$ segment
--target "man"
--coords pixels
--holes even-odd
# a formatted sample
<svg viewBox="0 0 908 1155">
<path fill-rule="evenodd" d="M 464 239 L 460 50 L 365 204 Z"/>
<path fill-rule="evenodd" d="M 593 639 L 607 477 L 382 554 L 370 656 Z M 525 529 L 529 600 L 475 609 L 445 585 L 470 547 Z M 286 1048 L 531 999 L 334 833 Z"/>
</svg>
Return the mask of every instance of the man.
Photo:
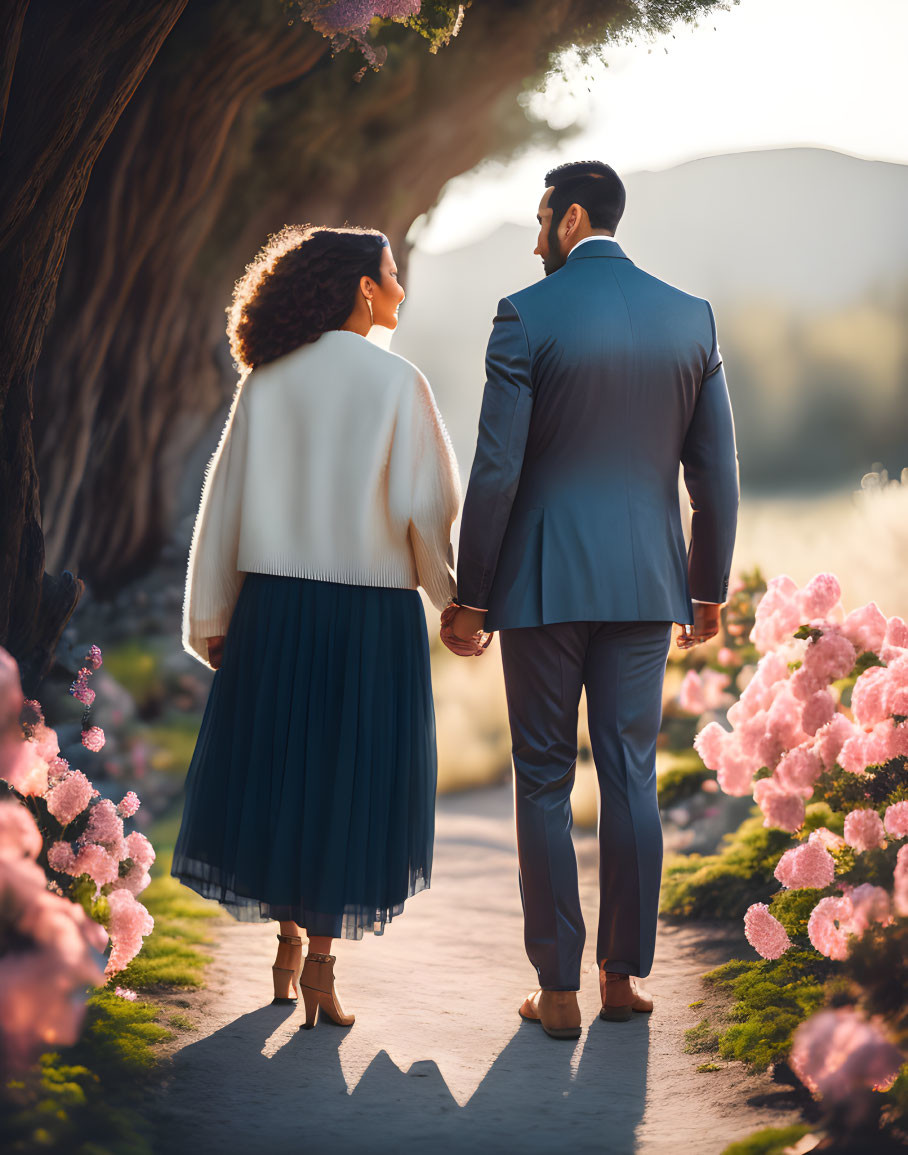
<svg viewBox="0 0 908 1155">
<path fill-rule="evenodd" d="M 655 747 L 661 720 L 662 684 L 673 622 L 683 624 L 679 643 L 684 649 L 715 636 L 728 587 L 739 492 L 733 421 L 711 306 L 637 269 L 613 238 L 625 204 L 625 187 L 608 164 L 582 162 L 551 170 L 539 208 L 537 254 L 543 258 L 545 279 L 500 301 L 489 344 L 477 446 L 463 511 L 458 562 L 458 605 L 445 612 L 442 637 L 456 653 L 479 653 L 493 631 L 500 631 L 515 771 L 517 838 L 527 953 L 538 974 L 540 988 L 519 1010 L 555 1037 L 578 1038 L 581 1020 L 577 998 L 585 933 L 579 902 L 570 802 L 576 760 L 578 704 L 586 686 L 591 744 L 600 786 L 600 911 L 597 948 L 604 1019 L 622 1021 L 653 1007 L 634 979 L 649 975 L 654 953 L 662 856 L 662 834 L 656 794 Z M 685 556 L 678 495 L 679 462 L 693 508 L 691 548 Z"/>
</svg>

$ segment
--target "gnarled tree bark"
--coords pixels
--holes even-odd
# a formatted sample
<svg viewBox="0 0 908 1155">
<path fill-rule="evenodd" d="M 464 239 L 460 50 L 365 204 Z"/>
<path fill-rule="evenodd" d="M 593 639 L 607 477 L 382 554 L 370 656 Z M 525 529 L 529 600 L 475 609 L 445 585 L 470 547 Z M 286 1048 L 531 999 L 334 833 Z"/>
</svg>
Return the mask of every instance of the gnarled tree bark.
<svg viewBox="0 0 908 1155">
<path fill-rule="evenodd" d="M 27 693 L 46 668 L 60 634 L 78 599 L 80 585 L 70 574 L 55 580 L 44 573 L 44 549 L 40 523 L 38 481 L 32 433 L 33 377 L 46 327 L 53 310 L 58 278 L 68 238 L 97 157 L 146 70 L 184 8 L 186 0 L 135 0 L 124 15 L 122 0 L 13 0 L 2 15 L 0 61 L 0 308 L 0 486 L 0 640 L 20 661 Z"/>
</svg>

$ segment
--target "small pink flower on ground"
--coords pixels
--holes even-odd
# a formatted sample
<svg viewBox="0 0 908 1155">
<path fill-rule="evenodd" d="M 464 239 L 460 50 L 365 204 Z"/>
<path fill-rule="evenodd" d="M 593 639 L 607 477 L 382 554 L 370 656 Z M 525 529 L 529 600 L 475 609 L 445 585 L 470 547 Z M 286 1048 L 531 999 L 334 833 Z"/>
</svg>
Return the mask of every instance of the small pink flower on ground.
<svg viewBox="0 0 908 1155">
<path fill-rule="evenodd" d="M 846 842 L 856 850 L 861 852 L 885 845 L 885 832 L 883 823 L 877 811 L 870 809 L 856 809 L 846 815 L 844 826 L 844 835 Z"/>
<path fill-rule="evenodd" d="M 849 931 L 859 937 L 864 934 L 872 922 L 888 925 L 891 921 L 890 908 L 890 900 L 888 892 L 882 888 L 871 884 L 861 884 L 848 893 L 852 906 L 852 916 Z"/>
<path fill-rule="evenodd" d="M 93 726 L 82 732 L 82 743 L 85 748 L 93 752 L 99 752 L 103 747 L 105 743 L 105 738 L 104 731 L 99 727 Z"/>
<path fill-rule="evenodd" d="M 832 573 L 820 573 L 815 576 L 800 592 L 797 596 L 798 604 L 803 621 L 826 617 L 841 599 L 841 589 L 838 581 Z"/>
<path fill-rule="evenodd" d="M 90 782 L 81 771 L 76 770 L 69 773 L 48 791 L 46 798 L 48 810 L 64 827 L 86 809 L 92 796 L 92 787 Z"/>
<path fill-rule="evenodd" d="M 117 812 L 123 818 L 130 818 L 137 812 L 141 804 L 138 796 L 135 792 L 130 790 L 126 794 L 117 806 Z"/>
<path fill-rule="evenodd" d="M 720 788 L 717 781 L 715 779 L 707 778 L 701 783 L 701 789 L 706 793 L 717 793 Z"/>
<path fill-rule="evenodd" d="M 815 949 L 828 958 L 839 961 L 843 960 L 847 957 L 848 947 L 848 938 L 853 912 L 851 901 L 847 896 L 840 897 L 830 896 L 820 900 L 814 908 L 808 920 L 808 936 Z"/>
<path fill-rule="evenodd" d="M 50 847 L 47 854 L 48 864 L 52 870 L 61 873 L 72 874 L 76 858 L 71 843 L 64 841 L 56 841 Z"/>
<path fill-rule="evenodd" d="M 775 781 L 779 788 L 787 792 L 798 794 L 805 799 L 812 797 L 814 784 L 822 772 L 822 766 L 818 755 L 807 745 L 801 745 L 784 754 L 779 762 L 774 775 Z"/>
<path fill-rule="evenodd" d="M 750 906 L 744 916 L 745 935 L 749 943 L 765 959 L 776 959 L 786 952 L 791 944 L 789 937 L 783 926 L 770 912 L 766 904 L 758 903 Z"/>
<path fill-rule="evenodd" d="M 876 1025 L 867 1021 L 850 1007 L 818 1012 L 799 1026 L 794 1033 L 790 1061 L 792 1068 L 807 1088 L 832 1102 L 843 1102 L 862 1089 L 882 1089 L 892 1084 L 904 1060 L 900 1051 L 890 1042 Z"/>
<path fill-rule="evenodd" d="M 41 834 L 30 812 L 17 800 L 0 801 L 0 860 L 25 858 L 36 859 L 40 853 L 43 844 Z"/>
<path fill-rule="evenodd" d="M 754 786 L 754 798 L 763 813 L 765 827 L 775 827 L 791 832 L 796 831 L 804 821 L 805 812 L 804 801 L 799 795 L 785 791 L 770 777 L 757 781 Z"/>
<path fill-rule="evenodd" d="M 893 838 L 901 838 L 908 837 L 908 801 L 902 801 L 888 806 L 884 816 L 884 827 L 887 834 Z"/>
<path fill-rule="evenodd" d="M 720 665 L 728 667 L 735 667 L 740 665 L 740 659 L 734 650 L 728 647 L 721 647 L 717 655 L 717 659 Z"/>
<path fill-rule="evenodd" d="M 908 843 L 899 849 L 894 870 L 894 881 L 893 906 L 897 914 L 903 917 L 908 917 Z"/>
<path fill-rule="evenodd" d="M 818 842 L 809 841 L 785 852 L 782 856 L 775 870 L 775 878 L 787 888 L 811 888 L 822 889 L 832 884 L 834 878 L 835 864 L 831 854 Z"/>
<path fill-rule="evenodd" d="M 847 845 L 844 839 L 834 832 L 825 827 L 819 827 L 810 833 L 808 841 L 811 843 L 817 843 L 824 847 L 830 851 L 842 851 Z"/>
<path fill-rule="evenodd" d="M 114 990 L 115 995 L 129 1001 L 135 1001 L 138 997 L 135 991 L 117 985 Z"/>
<path fill-rule="evenodd" d="M 814 748 L 819 757 L 824 769 L 831 769 L 837 762 L 840 752 L 846 741 L 856 733 L 855 727 L 843 713 L 836 713 L 829 723 L 816 732 Z"/>
<path fill-rule="evenodd" d="M 842 624 L 841 628 L 843 633 L 853 644 L 858 652 L 870 651 L 878 653 L 883 644 L 887 630 L 888 622 L 874 601 L 849 613 Z"/>
<path fill-rule="evenodd" d="M 803 708 L 801 724 L 805 732 L 810 735 L 816 735 L 817 731 L 830 722 L 835 715 L 837 709 L 835 697 L 827 690 L 820 690 L 807 699 Z"/>
<path fill-rule="evenodd" d="M 105 972 L 108 977 L 118 973 L 138 954 L 141 949 L 144 936 L 151 933 L 154 927 L 154 920 L 142 904 L 138 902 L 128 889 L 118 888 L 110 892 L 108 899 L 110 914 L 110 933 L 112 948 Z"/>
</svg>

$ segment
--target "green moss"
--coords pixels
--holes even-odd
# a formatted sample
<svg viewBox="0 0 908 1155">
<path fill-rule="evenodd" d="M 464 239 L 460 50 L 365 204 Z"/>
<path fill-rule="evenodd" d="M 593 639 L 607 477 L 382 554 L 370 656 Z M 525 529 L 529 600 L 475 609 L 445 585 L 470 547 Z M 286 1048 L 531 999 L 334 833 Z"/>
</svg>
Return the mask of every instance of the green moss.
<svg viewBox="0 0 908 1155">
<path fill-rule="evenodd" d="M 727 1015 L 731 1025 L 719 1034 L 718 1048 L 721 1058 L 741 1061 L 760 1071 L 789 1054 L 792 1033 L 800 1023 L 826 1002 L 825 984 L 835 965 L 813 950 L 799 950 L 794 946 L 778 959 L 753 962 L 733 960 L 703 976 L 706 982 L 730 992 L 735 999 Z"/>
<path fill-rule="evenodd" d="M 806 1124 L 798 1124 L 782 1128 L 770 1128 L 759 1131 L 743 1140 L 732 1143 L 723 1150 L 722 1155 L 781 1155 L 786 1148 L 796 1143 L 812 1129 Z"/>
<path fill-rule="evenodd" d="M 716 1061 L 708 1061 L 697 1066 L 696 1070 L 699 1073 L 703 1073 L 719 1071 L 725 1069 L 725 1064 L 714 1062 Z"/>
<path fill-rule="evenodd" d="M 689 1009 L 694 1009 L 703 1005 L 705 1000 L 697 1000 L 688 1004 Z"/>
<path fill-rule="evenodd" d="M 185 1031 L 190 1031 L 196 1029 L 194 1022 L 188 1016 L 178 1013 L 174 1013 L 168 1017 L 168 1025 L 176 1030 Z"/>
<path fill-rule="evenodd" d="M 696 1026 L 685 1031 L 685 1040 L 684 1049 L 685 1053 L 694 1054 L 716 1052 L 719 1048 L 719 1035 L 708 1018 L 703 1018 Z"/>
<path fill-rule="evenodd" d="M 707 779 L 715 779 L 715 774 L 706 768 L 694 750 L 679 752 L 674 756 L 670 767 L 658 775 L 657 784 L 658 799 L 660 808 L 667 809 L 697 793 Z"/>
<path fill-rule="evenodd" d="M 764 827 L 760 816 L 754 816 L 744 821 L 736 832 L 726 836 L 720 853 L 711 856 L 691 855 L 668 861 L 664 874 L 660 912 L 668 916 L 736 919 L 741 917 L 752 902 L 767 901 L 779 887 L 773 873 L 781 855 L 791 844 L 790 834 Z"/>
<path fill-rule="evenodd" d="M 800 941 L 799 946 L 808 947 L 807 923 L 811 913 L 818 902 L 825 896 L 840 893 L 838 887 L 831 886 L 825 889 L 803 888 L 779 891 L 772 899 L 770 907 L 771 914 L 781 922 L 790 938 Z"/>
</svg>

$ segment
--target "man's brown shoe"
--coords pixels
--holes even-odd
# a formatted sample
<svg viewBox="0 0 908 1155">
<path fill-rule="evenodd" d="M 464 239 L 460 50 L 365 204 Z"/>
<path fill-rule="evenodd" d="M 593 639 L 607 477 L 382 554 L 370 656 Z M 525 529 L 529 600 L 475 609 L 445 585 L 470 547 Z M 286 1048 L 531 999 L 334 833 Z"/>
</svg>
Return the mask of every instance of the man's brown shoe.
<svg viewBox="0 0 908 1155">
<path fill-rule="evenodd" d="M 525 1000 L 519 1010 L 519 1015 L 525 1020 L 540 1023 L 546 1033 L 552 1037 L 562 1039 L 575 1039 L 581 1036 L 581 1016 L 576 992 L 564 991 L 537 990 Z"/>
<path fill-rule="evenodd" d="M 607 1021 L 630 1021 L 634 1012 L 649 1013 L 653 1011 L 653 1001 L 648 992 L 636 986 L 637 980 L 628 975 L 606 971 L 602 965 L 600 971 L 600 988 L 602 1007 L 600 1018 Z"/>
</svg>

